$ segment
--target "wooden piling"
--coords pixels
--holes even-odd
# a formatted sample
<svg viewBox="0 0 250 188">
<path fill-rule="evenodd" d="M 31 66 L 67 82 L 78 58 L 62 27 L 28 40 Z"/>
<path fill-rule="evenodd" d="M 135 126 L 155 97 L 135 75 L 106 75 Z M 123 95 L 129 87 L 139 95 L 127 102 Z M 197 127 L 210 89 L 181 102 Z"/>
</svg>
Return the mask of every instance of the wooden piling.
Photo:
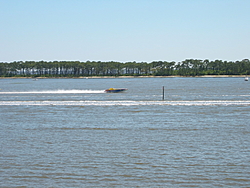
<svg viewBox="0 0 250 188">
<path fill-rule="evenodd" d="M 162 100 L 164 100 L 164 85 L 162 88 L 163 91 Z"/>
</svg>

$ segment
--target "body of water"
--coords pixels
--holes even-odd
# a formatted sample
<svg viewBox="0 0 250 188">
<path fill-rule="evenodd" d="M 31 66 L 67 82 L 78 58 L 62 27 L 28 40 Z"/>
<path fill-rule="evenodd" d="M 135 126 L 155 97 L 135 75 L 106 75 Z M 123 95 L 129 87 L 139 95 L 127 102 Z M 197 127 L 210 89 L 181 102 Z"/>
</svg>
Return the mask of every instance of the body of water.
<svg viewBox="0 0 250 188">
<path fill-rule="evenodd" d="M 36 81 L 29 79 L 0 79 L 0 141 L 1 145 L 0 158 L 0 177 L 1 187 L 142 187 L 250 187 L 250 82 L 246 82 L 243 78 L 113 78 L 111 79 L 40 79 Z M 127 92 L 119 93 L 105 93 L 104 90 L 111 87 L 118 88 L 127 88 Z M 163 85 L 165 89 L 165 97 L 162 101 Z"/>
</svg>

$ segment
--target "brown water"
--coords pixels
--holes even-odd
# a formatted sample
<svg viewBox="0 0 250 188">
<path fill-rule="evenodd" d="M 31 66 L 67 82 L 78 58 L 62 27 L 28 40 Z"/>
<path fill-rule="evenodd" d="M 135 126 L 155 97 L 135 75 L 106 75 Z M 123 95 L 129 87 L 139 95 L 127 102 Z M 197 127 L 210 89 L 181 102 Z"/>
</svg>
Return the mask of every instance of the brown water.
<svg viewBox="0 0 250 188">
<path fill-rule="evenodd" d="M 250 183 L 250 114 L 250 100 L 249 83 L 239 78 L 152 78 L 146 79 L 49 79 L 34 81 L 27 79 L 14 79 L 1 80 L 0 109 L 1 120 L 0 125 L 0 141 L 1 145 L 0 160 L 0 187 L 16 187 L 20 186 L 31 187 L 249 187 Z M 126 93 L 108 94 L 102 91 L 107 88 L 121 86 L 129 89 Z M 163 84 L 166 89 L 165 101 L 161 101 Z"/>
</svg>

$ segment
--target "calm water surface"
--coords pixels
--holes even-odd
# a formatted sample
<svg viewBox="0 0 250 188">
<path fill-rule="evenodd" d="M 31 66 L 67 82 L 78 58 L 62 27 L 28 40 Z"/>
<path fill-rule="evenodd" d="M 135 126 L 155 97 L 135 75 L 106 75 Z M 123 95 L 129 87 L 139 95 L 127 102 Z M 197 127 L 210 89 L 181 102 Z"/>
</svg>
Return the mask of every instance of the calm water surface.
<svg viewBox="0 0 250 188">
<path fill-rule="evenodd" d="M 0 141 L 1 145 L 0 156 L 0 187 L 145 187 L 250 187 L 250 82 L 245 82 L 243 78 L 125 78 L 117 79 L 40 79 L 36 81 L 29 79 L 0 79 Z M 128 92 L 120 93 L 105 93 L 104 90 L 111 87 L 128 88 Z M 162 86 L 165 86 L 165 100 L 162 102 Z"/>
</svg>

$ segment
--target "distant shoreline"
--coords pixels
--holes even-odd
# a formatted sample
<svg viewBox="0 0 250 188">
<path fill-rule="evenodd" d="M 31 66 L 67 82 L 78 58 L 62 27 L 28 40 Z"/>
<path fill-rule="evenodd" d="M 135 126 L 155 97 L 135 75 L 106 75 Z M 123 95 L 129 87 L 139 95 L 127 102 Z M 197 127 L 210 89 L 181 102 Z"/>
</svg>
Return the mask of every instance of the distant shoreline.
<svg viewBox="0 0 250 188">
<path fill-rule="evenodd" d="M 244 75 L 206 75 L 202 76 L 99 76 L 81 77 L 0 77 L 0 79 L 104 79 L 109 78 L 107 79 L 114 78 L 238 78 L 236 77 L 242 78 L 247 77 Z"/>
</svg>

